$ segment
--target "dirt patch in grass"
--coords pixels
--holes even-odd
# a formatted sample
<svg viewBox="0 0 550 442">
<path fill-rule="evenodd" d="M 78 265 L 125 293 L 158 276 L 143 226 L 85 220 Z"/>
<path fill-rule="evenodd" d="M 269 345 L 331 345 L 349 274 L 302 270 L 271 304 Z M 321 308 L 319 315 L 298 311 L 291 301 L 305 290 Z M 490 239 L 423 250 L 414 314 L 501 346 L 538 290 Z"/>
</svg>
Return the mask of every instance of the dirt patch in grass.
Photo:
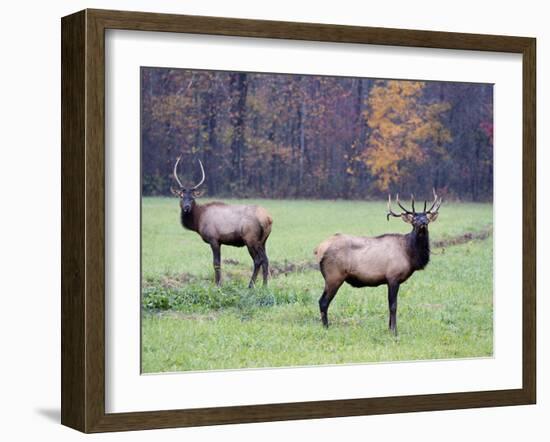
<svg viewBox="0 0 550 442">
<path fill-rule="evenodd" d="M 162 286 L 169 288 L 174 288 L 180 286 L 185 283 L 188 283 L 197 279 L 197 278 L 187 273 L 181 273 L 174 275 L 166 275 L 162 277 L 161 282 Z"/>
<path fill-rule="evenodd" d="M 159 279 L 151 280 L 145 279 L 143 282 L 143 288 L 161 286 L 170 289 L 174 289 L 181 286 L 181 285 L 196 281 L 198 281 L 198 278 L 188 273 L 183 272 L 178 274 L 168 274 L 162 275 Z"/>
<path fill-rule="evenodd" d="M 270 270 L 271 276 L 275 277 L 281 275 L 286 275 L 291 273 L 300 272 L 311 270 L 319 270 L 319 264 L 315 262 L 305 262 L 299 263 L 285 262 L 283 263 L 270 263 Z"/>
<path fill-rule="evenodd" d="M 492 225 L 486 227 L 482 230 L 475 232 L 467 232 L 460 235 L 430 242 L 433 248 L 443 248 L 451 246 L 464 244 L 474 240 L 484 240 L 491 236 L 493 232 L 493 228 Z"/>
</svg>

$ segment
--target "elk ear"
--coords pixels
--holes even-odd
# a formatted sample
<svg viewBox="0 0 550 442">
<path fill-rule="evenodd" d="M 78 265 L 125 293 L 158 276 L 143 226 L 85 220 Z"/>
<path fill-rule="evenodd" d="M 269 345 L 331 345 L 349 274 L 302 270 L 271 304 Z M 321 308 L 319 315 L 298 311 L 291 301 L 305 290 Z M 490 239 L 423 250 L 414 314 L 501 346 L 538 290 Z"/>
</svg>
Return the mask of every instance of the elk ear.
<svg viewBox="0 0 550 442">
<path fill-rule="evenodd" d="M 427 215 L 429 222 L 433 222 L 437 219 L 438 215 L 438 212 L 434 212 L 436 213 L 428 213 Z"/>
<path fill-rule="evenodd" d="M 197 198 L 202 196 L 204 192 L 203 191 L 195 190 L 193 192 L 193 197 Z"/>
<path fill-rule="evenodd" d="M 170 189 L 173 195 L 177 197 L 180 197 L 181 199 L 182 194 L 183 193 L 179 190 L 173 187 L 170 187 Z"/>
<path fill-rule="evenodd" d="M 407 213 L 403 213 L 402 215 L 401 213 L 401 217 L 404 222 L 411 224 L 413 223 L 414 215 L 412 214 Z"/>
</svg>

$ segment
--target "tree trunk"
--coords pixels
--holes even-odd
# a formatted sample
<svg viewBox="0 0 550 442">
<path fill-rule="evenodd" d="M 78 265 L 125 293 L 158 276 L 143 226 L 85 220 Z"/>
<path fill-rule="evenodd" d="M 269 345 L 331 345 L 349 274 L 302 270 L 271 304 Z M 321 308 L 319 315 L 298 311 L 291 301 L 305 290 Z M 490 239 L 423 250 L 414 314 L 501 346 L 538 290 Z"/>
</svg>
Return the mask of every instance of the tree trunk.
<svg viewBox="0 0 550 442">
<path fill-rule="evenodd" d="M 304 168 L 305 144 L 305 126 L 306 104 L 304 96 L 302 98 L 300 105 L 298 114 L 299 128 L 299 145 L 298 172 L 298 194 L 300 195 L 303 184 Z"/>
<path fill-rule="evenodd" d="M 244 131 L 245 115 L 246 111 L 247 83 L 246 73 L 232 73 L 231 86 L 231 90 L 232 102 L 230 112 L 230 116 L 233 133 L 230 150 L 232 155 L 232 183 L 234 188 L 241 191 L 243 187 L 243 160 L 245 148 Z"/>
</svg>

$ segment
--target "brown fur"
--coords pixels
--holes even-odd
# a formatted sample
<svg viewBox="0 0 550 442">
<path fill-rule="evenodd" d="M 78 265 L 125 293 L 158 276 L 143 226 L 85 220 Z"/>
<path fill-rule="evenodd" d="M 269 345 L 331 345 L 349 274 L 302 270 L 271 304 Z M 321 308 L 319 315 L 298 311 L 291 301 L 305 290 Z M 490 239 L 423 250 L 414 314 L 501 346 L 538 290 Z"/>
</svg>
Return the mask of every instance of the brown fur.
<svg viewBox="0 0 550 442">
<path fill-rule="evenodd" d="M 268 259 L 266 251 L 266 242 L 271 232 L 273 220 L 269 213 L 263 207 L 252 205 L 230 205 L 220 202 L 213 202 L 202 205 L 196 203 L 196 198 L 202 194 L 198 189 L 206 179 L 202 161 L 198 160 L 202 175 L 202 177 L 198 184 L 188 188 L 183 186 L 177 174 L 177 168 L 182 156 L 179 156 L 174 166 L 173 175 L 180 188 L 171 188 L 172 193 L 179 198 L 181 211 L 180 220 L 184 228 L 197 232 L 205 242 L 209 244 L 212 250 L 216 284 L 219 285 L 221 280 L 221 245 L 227 245 L 241 247 L 246 246 L 254 263 L 253 273 L 249 285 L 253 286 L 260 268 L 262 268 L 264 286 L 267 282 L 268 272 Z"/>
<path fill-rule="evenodd" d="M 407 280 L 414 271 L 423 269 L 429 261 L 429 239 L 427 227 L 413 227 L 413 231 L 407 235 L 395 234 L 388 234 L 375 237 L 366 237 L 336 234 L 323 241 L 314 251 L 325 282 L 324 290 L 319 301 L 322 323 L 328 328 L 328 307 L 344 281 L 354 287 L 374 287 L 384 284 L 388 285 L 388 298 L 390 313 L 389 327 L 396 334 L 396 325 L 397 296 L 399 285 Z"/>
<path fill-rule="evenodd" d="M 406 281 L 415 271 L 424 269 L 430 258 L 428 225 L 437 219 L 442 201 L 433 189 L 434 201 L 427 211 L 427 201 L 424 202 L 423 212 L 415 212 L 414 196 L 411 197 L 411 211 L 407 210 L 399 201 L 400 197 L 396 196 L 397 205 L 404 211 L 398 214 L 391 209 L 391 198 L 389 194 L 386 216 L 388 220 L 392 216 L 412 225 L 412 231 L 406 235 L 396 234 L 387 234 L 374 237 L 364 237 L 336 234 L 321 243 L 314 252 L 320 265 L 320 269 L 325 281 L 325 288 L 319 300 L 322 324 L 328 328 L 328 309 L 332 300 L 344 281 L 354 287 L 372 287 L 386 284 L 388 288 L 389 329 L 397 334 L 397 299 L 400 284 Z"/>
<path fill-rule="evenodd" d="M 261 242 L 265 243 L 271 232 L 272 225 L 273 223 L 273 219 L 267 210 L 260 206 L 256 206 L 256 216 L 260 223 L 262 227 L 263 231 L 263 235 L 261 239 Z"/>
<path fill-rule="evenodd" d="M 268 270 L 268 259 L 265 246 L 272 229 L 273 219 L 266 209 L 256 205 L 228 205 L 222 202 L 213 202 L 201 205 L 194 202 L 190 212 L 184 213 L 182 206 L 181 220 L 184 227 L 190 230 L 197 232 L 206 243 L 210 244 L 213 252 L 216 284 L 219 284 L 221 279 L 221 246 L 226 245 L 240 247 L 246 246 L 254 262 L 253 274 L 249 285 L 253 286 L 260 268 L 262 268 L 264 284 L 267 284 Z"/>
<path fill-rule="evenodd" d="M 315 251 L 316 258 L 321 265 L 322 271 L 331 277 L 327 284 L 338 285 L 349 279 L 354 281 L 356 287 L 360 282 L 364 286 L 375 286 L 383 284 L 389 281 L 402 282 L 410 276 L 412 269 L 405 245 L 406 240 L 404 235 L 385 235 L 378 237 L 359 237 L 347 235 L 336 234 L 320 244 Z"/>
</svg>

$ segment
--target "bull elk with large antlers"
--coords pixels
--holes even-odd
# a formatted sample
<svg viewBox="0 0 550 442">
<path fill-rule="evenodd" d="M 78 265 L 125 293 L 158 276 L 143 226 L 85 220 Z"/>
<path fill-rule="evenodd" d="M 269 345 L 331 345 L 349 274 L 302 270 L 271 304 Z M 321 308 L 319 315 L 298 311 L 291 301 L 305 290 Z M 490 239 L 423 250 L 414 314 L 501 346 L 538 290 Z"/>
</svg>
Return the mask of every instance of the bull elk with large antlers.
<svg viewBox="0 0 550 442">
<path fill-rule="evenodd" d="M 413 226 L 409 234 L 386 234 L 375 237 L 360 237 L 341 234 L 336 234 L 320 244 L 315 251 L 325 283 L 325 287 L 319 302 L 322 324 L 328 328 L 328 308 L 341 285 L 345 282 L 354 287 L 373 287 L 386 284 L 388 288 L 389 327 L 392 332 L 397 333 L 396 322 L 398 288 L 417 270 L 423 270 L 429 261 L 430 252 L 428 224 L 436 220 L 442 200 L 433 190 L 434 199 L 430 208 L 426 210 L 427 204 L 426 200 L 422 212 L 415 212 L 414 197 L 412 197 L 412 211 L 406 209 L 400 204 L 398 194 L 395 201 L 404 212 L 394 213 L 391 207 L 391 196 L 388 197 L 387 220 L 391 216 L 400 218 Z"/>
<path fill-rule="evenodd" d="M 198 204 L 195 199 L 201 195 L 198 189 L 206 179 L 203 166 L 199 159 L 202 177 L 199 183 L 191 187 L 184 187 L 176 174 L 181 155 L 175 163 L 173 173 L 175 179 L 180 189 L 171 188 L 173 194 L 179 198 L 181 211 L 180 218 L 183 227 L 198 233 L 204 241 L 210 245 L 212 250 L 216 284 L 219 285 L 221 280 L 221 246 L 226 245 L 238 247 L 246 246 L 253 261 L 253 272 L 250 280 L 249 287 L 254 285 L 261 266 L 263 273 L 263 283 L 267 285 L 268 271 L 268 258 L 266 252 L 266 242 L 271 232 L 272 218 L 265 208 L 254 205 L 229 205 L 222 202 L 213 202 L 205 204 Z"/>
</svg>

